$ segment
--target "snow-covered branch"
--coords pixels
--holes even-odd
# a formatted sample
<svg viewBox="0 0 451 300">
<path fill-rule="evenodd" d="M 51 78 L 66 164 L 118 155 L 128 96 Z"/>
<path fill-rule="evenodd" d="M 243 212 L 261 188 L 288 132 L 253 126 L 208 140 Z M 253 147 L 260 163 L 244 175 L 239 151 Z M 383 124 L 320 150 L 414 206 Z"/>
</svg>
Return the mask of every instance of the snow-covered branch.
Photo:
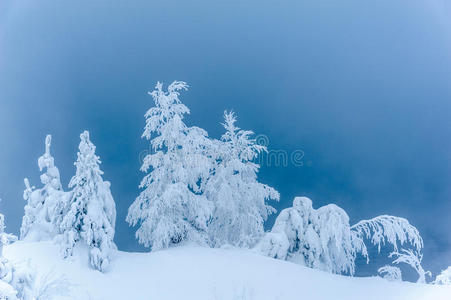
<svg viewBox="0 0 451 300">
<path fill-rule="evenodd" d="M 401 246 L 408 243 L 420 252 L 423 247 L 423 241 L 417 229 L 408 222 L 408 220 L 400 217 L 386 215 L 382 215 L 372 219 L 360 221 L 351 227 L 351 230 L 355 232 L 358 237 L 362 239 L 370 239 L 373 245 L 377 245 L 379 253 L 380 252 L 381 246 L 387 243 L 393 246 L 394 250 L 398 251 L 398 241 Z"/>
</svg>

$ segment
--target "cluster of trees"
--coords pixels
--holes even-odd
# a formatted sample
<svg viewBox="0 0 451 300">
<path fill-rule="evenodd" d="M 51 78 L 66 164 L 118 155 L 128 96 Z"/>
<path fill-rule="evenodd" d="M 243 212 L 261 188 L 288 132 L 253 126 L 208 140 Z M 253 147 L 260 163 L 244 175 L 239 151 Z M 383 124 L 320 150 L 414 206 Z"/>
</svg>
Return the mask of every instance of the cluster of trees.
<svg viewBox="0 0 451 300">
<path fill-rule="evenodd" d="M 275 210 L 267 201 L 279 201 L 279 194 L 275 189 L 259 182 L 257 176 L 259 165 L 255 163 L 255 158 L 266 149 L 252 138 L 253 132 L 240 129 L 236 124 L 237 119 L 233 112 L 225 112 L 223 126 L 225 131 L 219 140 L 210 138 L 205 130 L 185 124 L 184 117 L 190 111 L 179 99 L 180 91 L 188 89 L 187 83 L 175 81 L 164 91 L 162 83 L 157 83 L 155 90 L 150 93 L 155 105 L 145 113 L 146 123 L 142 137 L 149 140 L 152 152 L 144 158 L 141 170 L 146 174 L 139 185 L 142 191 L 130 207 L 126 219 L 131 226 L 137 226 L 136 237 L 140 243 L 155 251 L 188 242 L 193 242 L 210 247 L 232 246 L 254 248 L 264 255 L 335 273 L 354 275 L 356 255 L 363 255 L 369 261 L 367 244 L 379 247 L 385 244 L 393 246 L 393 264 L 406 263 L 415 268 L 419 276 L 418 282 L 425 282 L 427 273 L 421 266 L 423 241 L 417 229 L 405 219 L 387 215 L 361 221 L 354 225 L 349 225 L 349 218 L 345 211 L 332 204 L 314 210 L 310 199 L 303 197 L 294 198 L 293 207 L 281 211 L 271 231 L 264 233 L 264 223 Z M 42 187 L 36 188 L 25 179 L 24 199 L 27 201 L 19 238 L 26 241 L 54 240 L 58 243 L 64 258 L 71 256 L 77 243 L 89 248 L 89 259 L 92 267 L 100 271 L 107 270 L 116 247 L 114 241 L 116 210 L 109 183 L 103 180 L 99 157 L 95 153 L 96 148 L 90 140 L 89 132 L 85 131 L 81 135 L 75 175 L 71 179 L 67 191 L 62 188 L 59 171 L 50 152 L 51 146 L 51 135 L 45 138 L 45 152 L 38 160 Z M 1 257 L 0 266 L 1 283 L 9 284 L 21 299 L 26 299 L 24 289 L 14 285 L 14 270 L 5 259 Z M 391 280 L 401 280 L 401 270 L 393 265 L 379 269 L 381 276 Z M 0 258 L 2 246 L 15 239 L 3 232 L 3 219 L 0 217 Z M 448 283 L 450 271 L 448 270 L 437 278 L 436 283 Z M 30 278 L 18 280 L 22 282 L 32 281 Z"/>
<path fill-rule="evenodd" d="M 144 189 L 128 210 L 127 220 L 130 224 L 139 226 L 136 236 L 140 242 L 153 250 L 157 250 L 187 241 L 217 247 L 227 244 L 240 247 L 252 247 L 264 232 L 263 222 L 276 210 L 265 203 L 270 200 L 279 200 L 279 193 L 274 189 L 257 181 L 257 175 L 259 166 L 252 161 L 266 148 L 257 144 L 250 131 L 243 130 L 236 126 L 236 118 L 233 112 L 224 112 L 224 125 L 225 131 L 220 140 L 211 139 L 202 128 L 186 126 L 183 120 L 189 109 L 179 100 L 179 91 L 187 88 L 186 83 L 177 81 L 168 86 L 168 91 L 163 91 L 162 83 L 158 83 L 155 90 L 151 94 L 156 105 L 145 113 L 146 123 L 143 137 L 149 140 L 153 152 L 144 158 L 141 171 L 149 173 L 143 178 L 140 187 Z"/>
<path fill-rule="evenodd" d="M 86 130 L 80 136 L 78 157 L 75 163 L 76 171 L 69 184 L 70 191 L 64 191 L 61 184 L 59 171 L 50 152 L 51 146 L 51 135 L 47 136 L 45 142 L 45 152 L 38 160 L 39 169 L 43 173 L 40 177 L 43 186 L 37 189 L 31 186 L 28 179 L 24 179 L 26 188 L 24 192 L 24 198 L 27 202 L 20 232 L 20 239 L 28 241 L 56 240 L 60 246 L 62 255 L 65 258 L 72 255 L 75 243 L 85 243 L 89 249 L 90 263 L 97 270 L 104 271 L 108 267 L 111 256 L 116 247 L 113 240 L 114 239 L 116 212 L 115 205 L 110 189 L 110 182 L 103 181 L 99 158 L 95 153 L 95 147 L 90 140 L 89 134 Z"/>
</svg>

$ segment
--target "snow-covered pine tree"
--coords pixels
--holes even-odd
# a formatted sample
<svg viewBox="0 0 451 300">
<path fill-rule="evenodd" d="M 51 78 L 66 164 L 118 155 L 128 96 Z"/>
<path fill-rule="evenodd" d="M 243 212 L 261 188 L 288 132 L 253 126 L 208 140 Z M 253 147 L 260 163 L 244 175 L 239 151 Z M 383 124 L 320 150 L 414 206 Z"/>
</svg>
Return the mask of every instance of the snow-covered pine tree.
<svg viewBox="0 0 451 300">
<path fill-rule="evenodd" d="M 257 249 L 264 254 L 271 257 L 292 261 L 309 267 L 316 268 L 335 273 L 348 273 L 353 276 L 355 269 L 355 258 L 359 253 L 369 260 L 368 251 L 364 241 L 368 240 L 380 250 L 381 245 L 392 245 L 396 252 L 398 246 L 408 244 L 419 253 L 423 246 L 423 241 L 417 229 L 405 219 L 397 217 L 384 215 L 368 220 L 363 220 L 352 226 L 349 223 L 349 218 L 345 211 L 333 204 L 326 205 L 316 210 L 312 208 L 312 201 L 305 197 L 296 197 L 291 208 L 284 209 L 277 218 L 271 232 L 267 233 L 259 243 Z"/>
<path fill-rule="evenodd" d="M 64 210 L 70 194 L 63 191 L 60 180 L 60 176 L 58 168 L 54 165 L 54 159 L 50 153 L 51 141 L 51 135 L 47 135 L 45 141 L 45 153 L 38 160 L 39 170 L 44 172 L 40 177 L 43 187 L 39 189 L 31 187 L 27 178 L 24 179 L 26 188 L 24 192 L 24 198 L 27 202 L 20 232 L 20 237 L 29 241 L 33 241 L 48 240 L 52 239 L 59 234 L 59 230 L 61 219 L 64 214 Z"/>
<path fill-rule="evenodd" d="M 64 257 L 72 255 L 73 248 L 77 242 L 82 241 L 89 247 L 90 260 L 91 266 L 98 270 L 103 271 L 108 267 L 111 257 L 113 251 L 116 247 L 113 241 L 115 230 L 116 209 L 114 200 L 110 191 L 110 183 L 102 180 L 103 173 L 99 166 L 100 162 L 99 158 L 95 153 L 96 148 L 90 140 L 89 131 L 85 131 L 80 135 L 81 141 L 79 147 L 78 157 L 75 163 L 76 169 L 76 173 L 72 178 L 69 184 L 69 188 L 72 188 L 72 196 L 66 213 L 61 224 L 62 238 L 62 252 Z"/>
<path fill-rule="evenodd" d="M 140 186 L 143 190 L 130 207 L 126 220 L 132 226 L 139 225 L 136 235 L 140 243 L 154 250 L 162 249 L 186 241 L 204 244 L 208 240 L 206 232 L 207 222 L 210 217 L 212 208 L 210 203 L 203 194 L 203 189 L 211 168 L 211 160 L 207 154 L 211 142 L 208 138 L 205 131 L 197 127 L 188 127 L 183 121 L 184 115 L 189 114 L 189 110 L 179 99 L 179 91 L 186 90 L 188 86 L 185 82 L 175 81 L 169 86 L 167 91 L 163 90 L 162 84 L 158 82 L 154 91 L 149 93 L 153 98 L 155 106 L 149 109 L 145 115 L 146 125 L 142 137 L 150 141 L 152 152 L 145 157 L 140 171 L 148 173 L 143 179 Z"/>
<path fill-rule="evenodd" d="M 207 182 L 205 192 L 207 198 L 214 203 L 213 215 L 208 226 L 209 239 L 212 246 L 217 247 L 227 244 L 242 247 L 252 247 L 259 240 L 264 232 L 263 224 L 269 215 L 276 210 L 265 203 L 269 200 L 279 200 L 279 193 L 274 189 L 257 181 L 257 174 L 260 166 L 252 161 L 263 151 L 266 151 L 266 147 L 257 144 L 256 140 L 252 138 L 253 132 L 240 129 L 235 125 L 236 117 L 233 112 L 225 111 L 223 125 L 226 131 L 213 149 L 215 154 L 215 167 L 212 175 Z"/>
</svg>

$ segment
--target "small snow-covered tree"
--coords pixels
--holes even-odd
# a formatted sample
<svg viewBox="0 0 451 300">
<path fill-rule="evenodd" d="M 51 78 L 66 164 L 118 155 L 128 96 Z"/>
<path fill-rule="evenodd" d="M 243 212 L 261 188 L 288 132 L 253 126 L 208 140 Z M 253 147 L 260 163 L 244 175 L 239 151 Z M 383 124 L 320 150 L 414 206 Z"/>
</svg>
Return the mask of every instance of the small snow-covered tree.
<svg viewBox="0 0 451 300">
<path fill-rule="evenodd" d="M 438 276 L 437 274 L 435 281 L 434 279 L 433 284 L 440 285 L 451 285 L 451 267 L 450 265 L 447 269 L 443 270 L 442 271 Z"/>
<path fill-rule="evenodd" d="M 235 124 L 236 118 L 233 112 L 224 112 L 224 123 L 225 133 L 213 148 L 216 164 L 212 175 L 207 182 L 205 192 L 208 199 L 214 203 L 214 209 L 208 228 L 210 243 L 216 247 L 226 244 L 248 247 L 253 246 L 260 238 L 264 231 L 263 224 L 269 215 L 276 210 L 265 203 L 268 200 L 279 200 L 279 193 L 274 189 L 257 181 L 257 174 L 260 165 L 252 162 L 262 151 L 266 151 L 266 147 L 257 144 L 255 139 L 251 138 L 254 132 L 239 129 Z"/>
<path fill-rule="evenodd" d="M 4 215 L 2 214 L 0 214 L 0 257 L 3 257 L 3 247 L 13 242 L 17 241 L 17 237 L 15 235 L 11 234 L 5 233 L 5 228 Z M 1 198 L 0 200 L 1 202 Z"/>
<path fill-rule="evenodd" d="M 378 272 L 382 278 L 386 279 L 389 281 L 402 281 L 402 274 L 400 268 L 394 266 L 386 265 L 378 269 Z"/>
<path fill-rule="evenodd" d="M 355 269 L 355 260 L 358 253 L 369 260 L 368 251 L 364 240 L 368 240 L 380 250 L 381 245 L 388 244 L 393 246 L 396 251 L 399 245 L 409 244 L 419 251 L 423 246 L 423 242 L 418 230 L 405 219 L 391 216 L 380 216 L 370 220 L 361 221 L 350 227 L 348 214 L 336 205 L 331 204 L 321 207 L 317 210 L 313 209 L 311 200 L 305 197 L 296 197 L 293 203 L 293 207 L 285 209 L 279 214 L 271 231 L 265 235 L 256 248 L 265 255 L 276 258 L 293 261 L 303 265 L 336 273 L 348 273 L 353 276 Z"/>
<path fill-rule="evenodd" d="M 426 283 L 426 275 L 432 276 L 430 271 L 425 271 L 422 266 L 421 263 L 423 256 L 419 251 L 414 251 L 410 249 L 401 249 L 401 252 L 396 251 L 391 253 L 388 257 L 397 257 L 393 262 L 393 264 L 405 263 L 412 267 L 417 273 L 419 277 L 416 283 Z"/>
<path fill-rule="evenodd" d="M 210 142 L 205 131 L 197 127 L 188 127 L 183 121 L 184 115 L 189 113 L 189 109 L 179 100 L 179 91 L 186 90 L 188 86 L 185 82 L 174 81 L 165 92 L 161 83 L 157 83 L 156 88 L 153 92 L 149 93 L 153 98 L 155 106 L 149 109 L 145 115 L 146 125 L 142 137 L 150 141 L 152 152 L 145 157 L 140 171 L 148 173 L 141 182 L 140 186 L 143 190 L 130 207 L 126 220 L 132 226 L 139 225 L 136 235 L 140 243 L 154 250 L 165 248 L 186 241 L 196 242 L 202 244 L 207 242 L 206 226 L 211 214 L 211 204 L 203 194 L 203 187 L 209 175 L 212 160 L 206 154 Z"/>
<path fill-rule="evenodd" d="M 47 135 L 45 141 L 45 153 L 38 159 L 38 163 L 40 171 L 45 171 L 40 177 L 43 187 L 39 189 L 31 187 L 27 178 L 24 179 L 26 188 L 24 192 L 24 198 L 27 202 L 20 232 L 21 239 L 26 239 L 30 241 L 50 240 L 59 234 L 59 226 L 63 217 L 66 204 L 70 195 L 62 190 L 59 171 L 54 163 L 54 159 L 50 153 L 51 141 L 51 135 Z"/>
<path fill-rule="evenodd" d="M 81 140 L 79 147 L 78 157 L 75 163 L 76 169 L 76 173 L 72 178 L 69 184 L 72 191 L 69 207 L 61 223 L 62 239 L 62 250 L 64 257 L 72 255 L 73 247 L 77 242 L 82 241 L 89 247 L 90 260 L 91 266 L 98 270 L 103 271 L 108 267 L 112 253 L 116 248 L 113 241 L 115 230 L 115 226 L 116 212 L 114 200 L 111 194 L 109 182 L 103 181 L 102 177 L 103 173 L 99 166 L 100 162 L 99 158 L 95 153 L 96 148 L 90 140 L 88 131 L 84 131 L 80 136 Z"/>
</svg>

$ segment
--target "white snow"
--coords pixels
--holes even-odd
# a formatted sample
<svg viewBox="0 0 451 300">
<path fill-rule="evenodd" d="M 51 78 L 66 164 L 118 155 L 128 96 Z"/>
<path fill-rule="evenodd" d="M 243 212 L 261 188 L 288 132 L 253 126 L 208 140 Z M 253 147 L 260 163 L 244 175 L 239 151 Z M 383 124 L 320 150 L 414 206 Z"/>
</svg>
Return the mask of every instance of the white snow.
<svg viewBox="0 0 451 300">
<path fill-rule="evenodd" d="M 451 286 L 416 284 L 405 282 L 391 282 L 378 277 L 368 278 L 347 277 L 328 273 L 260 255 L 250 250 L 240 249 L 214 249 L 189 246 L 185 246 L 149 253 L 138 253 L 116 252 L 110 272 L 102 273 L 89 267 L 87 248 L 76 248 L 73 257 L 65 260 L 60 259 L 58 246 L 50 242 L 28 242 L 20 241 L 5 247 L 4 256 L 12 261 L 29 260 L 41 276 L 51 273 L 55 277 L 64 274 L 73 285 L 71 296 L 66 298 L 61 297 L 56 299 L 111 300 L 170 300 L 242 300 L 337 299 L 355 300 L 367 299 L 402 300 L 431 299 L 435 300 L 450 299 Z"/>
</svg>

